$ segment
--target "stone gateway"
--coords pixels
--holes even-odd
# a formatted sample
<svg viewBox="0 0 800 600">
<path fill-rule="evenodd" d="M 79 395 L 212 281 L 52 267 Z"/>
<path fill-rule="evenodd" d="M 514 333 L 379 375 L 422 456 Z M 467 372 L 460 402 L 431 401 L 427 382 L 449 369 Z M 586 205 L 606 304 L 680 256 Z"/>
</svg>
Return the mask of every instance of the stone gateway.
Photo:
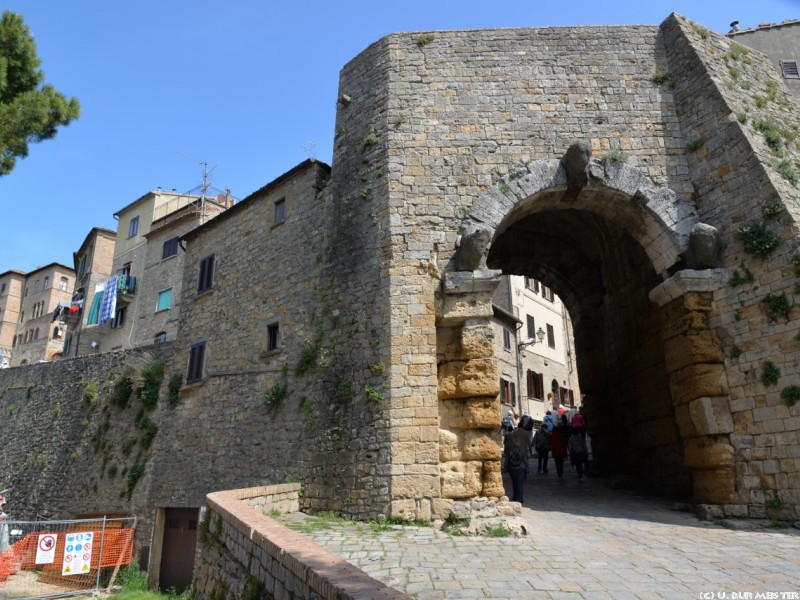
<svg viewBox="0 0 800 600">
<path fill-rule="evenodd" d="M 0 481 L 14 486 L 15 512 L 41 512 L 42 505 L 60 514 L 126 509 L 143 515 L 145 546 L 157 507 L 200 506 L 206 494 L 217 489 L 301 482 L 305 507 L 333 510 L 364 519 L 383 515 L 423 519 L 448 516 L 456 501 L 504 496 L 500 467 L 498 377 L 493 341 L 491 297 L 503 273 L 534 277 L 559 293 L 573 318 L 578 369 L 596 466 L 605 473 L 628 476 L 651 490 L 700 503 L 709 515 L 800 520 L 800 367 L 797 362 L 800 328 L 794 297 L 800 280 L 797 226 L 800 108 L 766 57 L 674 14 L 659 26 L 530 28 L 395 34 L 374 43 L 342 69 L 332 167 L 308 160 L 181 239 L 186 253 L 179 334 L 164 359 L 165 382 L 177 375 L 181 389 L 162 389 L 157 407 L 142 409 L 157 433 L 129 408 L 113 404 L 113 386 L 129 358 L 107 362 L 108 377 L 96 368 L 74 369 L 77 359 L 0 372 L 0 447 L 14 449 L 0 465 Z M 52 413 L 56 404 L 66 432 L 25 438 L 34 414 Z M 59 491 L 64 480 L 102 493 L 83 503 Z M 52 443 L 71 444 L 79 459 L 49 452 Z M 98 379 L 96 405 L 84 400 L 89 379 Z M 152 357 L 137 354 L 132 368 L 141 372 Z M 109 477 L 111 464 L 134 474 Z"/>
</svg>

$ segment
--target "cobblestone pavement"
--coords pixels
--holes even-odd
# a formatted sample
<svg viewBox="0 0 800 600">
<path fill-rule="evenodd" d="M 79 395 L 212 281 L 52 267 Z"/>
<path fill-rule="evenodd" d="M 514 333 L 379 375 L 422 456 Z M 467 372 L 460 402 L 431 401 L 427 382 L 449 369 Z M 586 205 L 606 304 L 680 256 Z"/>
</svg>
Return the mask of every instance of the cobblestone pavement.
<svg viewBox="0 0 800 600">
<path fill-rule="evenodd" d="M 800 599 L 800 531 L 793 529 L 755 528 L 747 530 L 731 529 L 699 520 L 691 514 L 673 511 L 672 503 L 611 490 L 601 479 L 580 481 L 569 471 L 558 481 L 552 468 L 549 475 L 529 475 L 522 512 L 533 532 L 521 538 L 456 537 L 425 527 L 394 527 L 379 532 L 362 524 L 332 522 L 331 528 L 308 531 L 308 537 L 390 586 L 416 598 L 566 599 L 573 598 L 626 600 L 664 598 L 705 600 L 759 598 Z"/>
</svg>

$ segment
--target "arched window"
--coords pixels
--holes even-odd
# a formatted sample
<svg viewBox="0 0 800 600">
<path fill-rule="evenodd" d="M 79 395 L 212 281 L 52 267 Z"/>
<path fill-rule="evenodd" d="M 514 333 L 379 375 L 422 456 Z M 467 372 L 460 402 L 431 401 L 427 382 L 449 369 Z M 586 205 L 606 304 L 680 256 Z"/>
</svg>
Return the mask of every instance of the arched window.
<svg viewBox="0 0 800 600">
<path fill-rule="evenodd" d="M 166 332 L 162 331 L 163 332 L 160 332 L 154 336 L 154 344 L 158 344 L 165 343 L 167 340 L 167 336 Z"/>
<path fill-rule="evenodd" d="M 49 289 L 50 285 L 49 276 L 46 276 L 44 279 L 44 283 L 43 288 L 45 289 Z"/>
<path fill-rule="evenodd" d="M 59 289 L 62 291 L 68 291 L 68 279 L 65 277 L 61 277 L 59 285 Z"/>
<path fill-rule="evenodd" d="M 61 331 L 58 326 L 55 326 L 53 329 L 52 337 L 55 338 L 59 338 L 61 335 Z"/>
</svg>

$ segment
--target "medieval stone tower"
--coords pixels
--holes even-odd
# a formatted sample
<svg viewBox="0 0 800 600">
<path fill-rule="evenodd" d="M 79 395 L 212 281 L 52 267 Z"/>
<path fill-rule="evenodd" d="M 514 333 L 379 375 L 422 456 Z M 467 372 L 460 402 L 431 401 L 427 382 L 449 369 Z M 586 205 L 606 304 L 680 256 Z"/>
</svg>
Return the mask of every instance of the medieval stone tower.
<svg viewBox="0 0 800 600">
<path fill-rule="evenodd" d="M 439 32 L 393 35 L 380 40 L 342 69 L 331 192 L 341 208 L 341 244 L 364 249 L 376 260 L 343 271 L 353 289 L 364 290 L 388 339 L 383 351 L 390 366 L 387 423 L 391 513 L 443 514 L 452 499 L 503 494 L 496 432 L 498 379 L 491 351 L 490 297 L 501 273 L 533 276 L 558 291 L 574 318 L 579 374 L 598 463 L 610 472 L 624 472 L 656 490 L 716 506 L 729 515 L 765 516 L 770 505 L 796 518 L 800 485 L 798 330 L 793 297 L 798 283 L 797 214 L 798 107 L 766 58 L 675 14 L 659 26 L 592 27 Z"/>
</svg>

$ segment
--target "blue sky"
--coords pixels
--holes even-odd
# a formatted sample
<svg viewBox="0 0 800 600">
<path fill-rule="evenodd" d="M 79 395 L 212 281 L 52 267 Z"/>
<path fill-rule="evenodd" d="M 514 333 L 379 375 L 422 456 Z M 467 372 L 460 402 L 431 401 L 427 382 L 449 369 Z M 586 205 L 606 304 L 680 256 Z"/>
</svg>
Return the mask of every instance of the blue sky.
<svg viewBox="0 0 800 600">
<path fill-rule="evenodd" d="M 202 161 L 212 169 L 210 183 L 220 190 L 229 187 L 240 200 L 311 155 L 330 164 L 339 71 L 349 60 L 379 38 L 391 32 L 474 28 L 622 24 L 658 24 L 674 11 L 718 32 L 728 32 L 730 21 L 739 20 L 742 28 L 800 17 L 800 0 L 661 1 L 621 0 L 556 2 L 496 0 L 389 0 L 373 3 L 344 0 L 339 2 L 259 0 L 141 0 L 123 3 L 104 0 L 3 0 L 0 8 L 20 13 L 35 36 L 47 81 L 82 104 L 82 118 L 60 131 L 55 139 L 33 145 L 11 174 L 0 178 L 0 273 L 13 269 L 28 271 L 55 261 L 72 266 L 72 255 L 94 225 L 117 230 L 113 213 L 156 187 L 187 193 L 202 182 Z"/>
</svg>

